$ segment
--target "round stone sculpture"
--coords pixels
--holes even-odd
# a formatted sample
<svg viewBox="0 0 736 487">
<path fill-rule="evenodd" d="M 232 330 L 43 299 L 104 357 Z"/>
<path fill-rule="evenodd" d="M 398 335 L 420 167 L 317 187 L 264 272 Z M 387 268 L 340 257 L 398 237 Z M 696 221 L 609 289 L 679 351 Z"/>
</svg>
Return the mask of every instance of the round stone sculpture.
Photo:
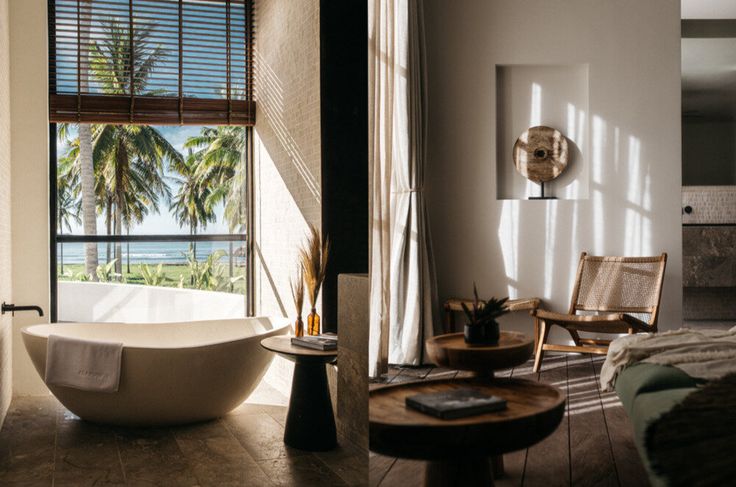
<svg viewBox="0 0 736 487">
<path fill-rule="evenodd" d="M 567 139 L 556 129 L 545 126 L 535 126 L 522 133 L 515 143 L 513 151 L 513 158 L 516 169 L 520 174 L 532 181 L 539 183 L 550 181 L 558 177 L 564 170 L 568 163 L 568 146 Z"/>
</svg>

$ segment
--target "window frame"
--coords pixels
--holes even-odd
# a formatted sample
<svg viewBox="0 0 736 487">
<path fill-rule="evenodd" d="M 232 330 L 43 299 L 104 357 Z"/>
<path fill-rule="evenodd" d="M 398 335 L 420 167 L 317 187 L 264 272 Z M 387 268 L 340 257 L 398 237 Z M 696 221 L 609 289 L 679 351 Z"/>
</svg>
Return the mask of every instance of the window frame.
<svg viewBox="0 0 736 487">
<path fill-rule="evenodd" d="M 246 301 L 246 317 L 253 317 L 255 312 L 254 279 L 254 260 L 252 231 L 253 225 L 253 146 L 252 142 L 253 132 L 252 127 L 244 127 L 246 140 L 245 158 L 246 170 L 246 199 L 245 232 L 230 234 L 174 234 L 114 235 L 86 235 L 58 234 L 57 223 L 57 169 L 58 165 L 57 140 L 57 124 L 51 123 L 49 127 L 49 197 L 50 247 L 49 251 L 50 275 L 50 323 L 58 323 L 58 266 L 57 251 L 59 243 L 85 243 L 89 242 L 102 243 L 155 242 L 245 242 L 246 290 L 244 297 Z"/>
</svg>

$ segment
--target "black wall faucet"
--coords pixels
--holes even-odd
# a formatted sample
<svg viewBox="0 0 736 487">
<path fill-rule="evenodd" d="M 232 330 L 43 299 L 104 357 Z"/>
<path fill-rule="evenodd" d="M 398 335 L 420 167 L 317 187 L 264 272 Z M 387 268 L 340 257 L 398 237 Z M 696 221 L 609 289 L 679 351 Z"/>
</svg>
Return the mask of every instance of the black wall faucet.
<svg viewBox="0 0 736 487">
<path fill-rule="evenodd" d="M 0 314 L 4 314 L 10 311 L 14 317 L 16 311 L 37 311 L 39 316 L 44 316 L 43 310 L 38 306 L 33 305 L 23 306 L 17 306 L 13 304 L 10 304 L 3 302 L 0 309 Z"/>
</svg>

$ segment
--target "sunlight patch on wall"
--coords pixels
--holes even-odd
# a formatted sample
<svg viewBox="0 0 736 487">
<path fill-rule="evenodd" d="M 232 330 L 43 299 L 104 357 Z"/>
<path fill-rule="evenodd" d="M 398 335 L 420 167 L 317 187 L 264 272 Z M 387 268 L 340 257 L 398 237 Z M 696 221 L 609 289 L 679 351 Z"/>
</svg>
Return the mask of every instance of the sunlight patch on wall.
<svg viewBox="0 0 736 487">
<path fill-rule="evenodd" d="M 507 200 L 502 203 L 501 215 L 499 227 L 499 239 L 502 250 L 505 272 L 507 279 L 507 294 L 510 296 L 517 296 L 519 291 L 517 284 L 519 277 L 519 263 L 518 259 L 519 245 L 519 201 L 513 200 Z"/>
<path fill-rule="evenodd" d="M 606 228 L 604 215 L 603 188 L 604 190 L 603 177 L 603 170 L 605 162 L 606 134 L 606 123 L 598 116 L 594 114 L 592 122 L 591 174 L 592 184 L 593 227 L 593 237 L 594 243 L 592 253 L 600 254 L 605 251 Z"/>
<path fill-rule="evenodd" d="M 544 265 L 545 269 L 544 278 L 544 297 L 549 298 L 552 294 L 552 288 L 555 275 L 555 265 L 557 258 L 557 236 L 558 232 L 557 221 L 557 211 L 558 205 L 554 202 L 547 203 L 545 218 L 545 261 Z"/>
</svg>

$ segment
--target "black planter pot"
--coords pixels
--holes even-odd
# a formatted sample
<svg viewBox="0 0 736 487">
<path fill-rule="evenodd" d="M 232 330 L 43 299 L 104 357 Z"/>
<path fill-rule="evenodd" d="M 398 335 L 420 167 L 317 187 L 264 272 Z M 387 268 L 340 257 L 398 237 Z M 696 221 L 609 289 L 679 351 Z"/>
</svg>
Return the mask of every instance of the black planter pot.
<svg viewBox="0 0 736 487">
<path fill-rule="evenodd" d="M 469 344 L 486 345 L 496 345 L 499 340 L 500 332 L 498 323 L 494 321 L 494 322 L 477 325 L 471 325 L 465 324 L 464 329 L 464 336 L 465 342 Z"/>
</svg>

